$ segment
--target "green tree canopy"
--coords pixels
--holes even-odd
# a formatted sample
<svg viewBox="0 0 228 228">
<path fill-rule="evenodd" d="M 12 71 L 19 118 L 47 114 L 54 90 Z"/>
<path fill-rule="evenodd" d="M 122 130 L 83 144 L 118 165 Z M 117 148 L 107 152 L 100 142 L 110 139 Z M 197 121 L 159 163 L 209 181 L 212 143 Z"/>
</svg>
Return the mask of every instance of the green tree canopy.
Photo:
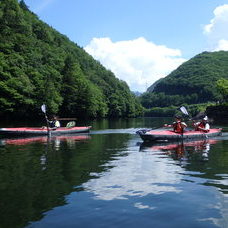
<svg viewBox="0 0 228 228">
<path fill-rule="evenodd" d="M 19 2 L 16 0 L 0 0 L 0 67 L 0 99 L 1 115 L 9 115 L 20 116 L 25 115 L 32 116 L 36 115 L 42 103 L 47 105 L 49 112 L 54 113 L 58 113 L 70 116 L 95 118 L 104 117 L 131 117 L 139 115 L 142 111 L 142 107 L 127 85 L 116 77 L 112 72 L 104 68 L 99 62 L 95 60 L 82 48 L 39 19 L 35 14 L 30 11 L 23 0 Z"/>
<path fill-rule="evenodd" d="M 220 94 L 222 95 L 223 99 L 224 102 L 228 102 L 228 79 L 227 79 L 221 78 L 223 79 L 219 79 L 216 84 L 217 86 L 217 88 Z"/>
</svg>

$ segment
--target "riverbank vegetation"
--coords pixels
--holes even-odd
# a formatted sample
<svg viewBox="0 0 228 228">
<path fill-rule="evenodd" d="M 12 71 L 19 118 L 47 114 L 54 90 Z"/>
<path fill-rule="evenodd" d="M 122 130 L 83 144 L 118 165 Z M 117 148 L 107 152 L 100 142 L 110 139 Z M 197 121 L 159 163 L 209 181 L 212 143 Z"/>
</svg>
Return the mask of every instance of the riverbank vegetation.
<svg viewBox="0 0 228 228">
<path fill-rule="evenodd" d="M 180 106 L 171 106 L 167 107 L 156 107 L 149 109 L 145 109 L 144 114 L 145 117 L 172 117 L 176 115 L 182 115 L 181 111 L 180 110 Z M 201 104 L 194 104 L 190 105 L 184 104 L 184 107 L 188 110 L 190 117 L 193 117 L 200 113 L 205 112 L 207 108 L 216 105 L 213 103 L 203 103 Z"/>
<path fill-rule="evenodd" d="M 207 107 L 206 111 L 208 115 L 218 122 L 222 123 L 226 122 L 227 124 L 228 120 L 228 79 L 221 78 L 221 79 L 217 81 L 216 85 L 218 90 L 221 95 L 221 99 L 218 105 L 217 103 L 216 105 Z"/>
</svg>

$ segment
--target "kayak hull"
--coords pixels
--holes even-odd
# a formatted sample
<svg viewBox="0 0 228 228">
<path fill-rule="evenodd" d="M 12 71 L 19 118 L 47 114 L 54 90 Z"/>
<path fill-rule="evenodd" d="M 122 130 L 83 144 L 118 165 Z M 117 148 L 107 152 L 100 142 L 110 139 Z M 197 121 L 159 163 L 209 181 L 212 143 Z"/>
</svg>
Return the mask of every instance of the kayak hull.
<svg viewBox="0 0 228 228">
<path fill-rule="evenodd" d="M 206 133 L 201 131 L 197 131 L 191 130 L 193 131 L 187 131 L 182 134 L 178 133 L 173 132 L 175 131 L 167 130 L 140 130 L 136 132 L 141 138 L 144 142 L 161 141 L 176 141 L 180 140 L 197 139 L 201 139 L 205 138 L 218 136 L 222 134 L 221 131 L 223 130 L 219 128 L 220 129 L 210 129 L 209 132 Z"/>
<path fill-rule="evenodd" d="M 14 128 L 0 128 L 0 135 L 5 136 L 30 136 L 49 135 L 59 135 L 70 134 L 85 133 L 89 132 L 91 128 L 91 126 L 88 126 L 84 127 L 75 127 L 69 128 L 61 127 L 54 130 L 49 130 L 41 128 L 24 127 Z"/>
</svg>

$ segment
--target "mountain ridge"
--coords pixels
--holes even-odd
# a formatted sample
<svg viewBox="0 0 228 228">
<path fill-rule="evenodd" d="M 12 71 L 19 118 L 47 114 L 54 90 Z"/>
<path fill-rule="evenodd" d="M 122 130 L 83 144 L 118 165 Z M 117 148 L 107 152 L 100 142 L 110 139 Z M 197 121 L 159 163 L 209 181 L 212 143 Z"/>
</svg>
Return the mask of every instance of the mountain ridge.
<svg viewBox="0 0 228 228">
<path fill-rule="evenodd" d="M 222 78 L 228 79 L 228 51 L 219 51 L 217 52 L 204 52 L 197 55 L 189 60 L 185 62 L 172 72 L 164 78 L 160 79 L 150 86 L 147 92 L 142 95 L 142 103 L 144 107 L 149 107 L 153 106 L 162 107 L 173 105 L 179 105 L 184 103 L 189 104 L 196 104 L 208 102 L 215 102 L 220 99 L 220 95 L 216 88 L 216 81 Z"/>
</svg>

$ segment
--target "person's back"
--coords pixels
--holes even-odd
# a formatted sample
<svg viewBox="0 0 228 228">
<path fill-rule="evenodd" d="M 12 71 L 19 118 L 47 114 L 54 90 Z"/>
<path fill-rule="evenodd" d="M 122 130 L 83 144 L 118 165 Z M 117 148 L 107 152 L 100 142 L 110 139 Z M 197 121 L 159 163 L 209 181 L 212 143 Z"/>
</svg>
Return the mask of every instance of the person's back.
<svg viewBox="0 0 228 228">
<path fill-rule="evenodd" d="M 210 130 L 210 126 L 208 122 L 208 118 L 206 115 L 201 121 L 194 124 L 195 130 L 198 131 L 208 132 Z"/>
</svg>

